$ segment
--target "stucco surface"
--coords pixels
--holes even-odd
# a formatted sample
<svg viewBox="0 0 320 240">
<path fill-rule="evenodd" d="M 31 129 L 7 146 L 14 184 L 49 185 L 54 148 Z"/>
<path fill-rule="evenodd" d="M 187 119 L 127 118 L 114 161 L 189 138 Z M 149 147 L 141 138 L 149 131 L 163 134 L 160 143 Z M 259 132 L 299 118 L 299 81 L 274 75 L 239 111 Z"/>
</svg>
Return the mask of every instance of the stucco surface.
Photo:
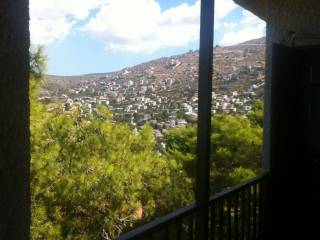
<svg viewBox="0 0 320 240">
<path fill-rule="evenodd" d="M 265 109 L 264 132 L 264 150 L 263 156 L 264 168 L 268 169 L 271 160 L 269 155 L 270 151 L 270 118 L 271 120 L 270 111 L 271 107 L 270 105 L 272 85 L 271 84 L 272 68 L 271 64 L 272 60 L 272 44 L 277 43 L 289 46 L 297 46 L 320 45 L 320 1 L 316 0 L 307 0 L 309 1 L 301 0 L 269 0 L 266 7 L 267 9 L 267 31 L 266 74 L 265 97 Z"/>
<path fill-rule="evenodd" d="M 289 46 L 297 46 L 320 45 L 320 0 L 272 0 L 234 0 L 234 1 L 263 19 L 267 21 L 266 75 L 265 96 L 265 109 L 264 132 L 264 136 L 263 165 L 265 170 L 268 170 L 270 159 L 269 155 L 270 149 L 270 115 L 271 84 L 272 66 L 271 68 L 272 52 L 272 44 L 277 43 Z"/>
</svg>

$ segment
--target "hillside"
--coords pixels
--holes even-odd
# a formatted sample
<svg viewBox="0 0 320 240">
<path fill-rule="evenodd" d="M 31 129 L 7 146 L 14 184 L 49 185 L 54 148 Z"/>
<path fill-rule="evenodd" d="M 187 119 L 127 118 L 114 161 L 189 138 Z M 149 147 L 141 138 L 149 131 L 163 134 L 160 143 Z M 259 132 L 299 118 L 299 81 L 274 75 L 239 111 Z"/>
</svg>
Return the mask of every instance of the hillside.
<svg viewBox="0 0 320 240">
<path fill-rule="evenodd" d="M 60 89 L 62 92 L 71 88 L 79 86 L 79 84 L 89 81 L 97 81 L 103 77 L 107 76 L 124 80 L 129 79 L 135 80 L 142 77 L 152 76 L 155 80 L 155 82 L 164 78 L 173 78 L 182 83 L 180 84 L 194 85 L 192 77 L 197 77 L 199 52 L 197 51 L 189 51 L 187 53 L 170 57 L 166 57 L 140 64 L 130 68 L 126 68 L 120 71 L 111 73 L 99 73 L 74 76 L 64 76 L 46 75 L 46 83 L 44 88 L 50 92 L 54 92 Z M 226 82 L 224 77 L 230 74 L 237 74 L 245 68 L 261 62 L 260 65 L 264 66 L 265 56 L 265 38 L 261 38 L 245 42 L 237 45 L 225 47 L 216 47 L 214 50 L 214 70 L 215 88 L 225 91 L 225 88 L 229 88 L 230 91 L 240 88 L 246 88 L 250 83 L 250 77 L 240 77 L 239 81 L 234 81 Z"/>
<path fill-rule="evenodd" d="M 198 104 L 198 67 L 199 51 L 190 51 L 186 53 L 170 57 L 165 57 L 144 63 L 116 72 L 84 75 L 68 77 L 64 76 L 47 76 L 47 81 L 41 95 L 42 102 L 50 104 L 62 104 L 66 112 L 79 108 L 84 115 L 96 111 L 98 105 L 105 105 L 113 112 L 116 121 L 127 122 L 134 127 L 149 122 L 156 129 L 161 131 L 159 135 L 161 140 L 161 133 L 167 129 L 194 122 L 197 118 Z M 233 114 L 247 114 L 251 109 L 252 101 L 263 98 L 265 54 L 265 48 L 264 39 L 257 39 L 233 46 L 223 47 L 214 47 L 213 100 L 212 111 Z"/>
</svg>

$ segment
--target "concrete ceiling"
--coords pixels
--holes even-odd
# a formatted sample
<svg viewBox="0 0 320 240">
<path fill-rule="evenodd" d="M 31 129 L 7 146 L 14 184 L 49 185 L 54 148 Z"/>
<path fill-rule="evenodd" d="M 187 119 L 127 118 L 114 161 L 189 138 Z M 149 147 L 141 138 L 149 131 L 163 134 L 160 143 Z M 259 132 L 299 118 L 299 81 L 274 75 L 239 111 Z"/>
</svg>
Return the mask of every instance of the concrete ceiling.
<svg viewBox="0 0 320 240">
<path fill-rule="evenodd" d="M 234 2 L 238 4 L 244 8 L 250 11 L 262 19 L 266 21 L 267 17 L 267 8 L 269 0 L 234 0 Z"/>
</svg>

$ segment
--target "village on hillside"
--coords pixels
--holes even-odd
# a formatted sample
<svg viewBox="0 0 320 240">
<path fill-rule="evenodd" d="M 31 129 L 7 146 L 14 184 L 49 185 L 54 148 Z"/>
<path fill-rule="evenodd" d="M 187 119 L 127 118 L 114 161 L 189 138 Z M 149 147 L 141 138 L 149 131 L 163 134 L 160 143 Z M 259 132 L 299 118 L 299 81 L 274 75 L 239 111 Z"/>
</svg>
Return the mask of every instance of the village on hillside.
<svg viewBox="0 0 320 240">
<path fill-rule="evenodd" d="M 67 113 L 78 108 L 84 116 L 97 110 L 97 105 L 104 105 L 112 111 L 115 121 L 128 123 L 134 128 L 138 128 L 148 122 L 154 129 L 154 135 L 161 146 L 165 130 L 172 128 L 182 127 L 197 121 L 198 95 L 198 65 L 199 51 L 190 51 L 184 54 L 171 57 L 166 57 L 142 64 L 113 73 L 85 75 L 78 78 L 78 82 L 74 76 L 72 83 L 66 87 L 51 88 L 47 86 L 42 92 L 40 100 L 49 105 L 49 111 L 58 105 L 63 106 L 63 111 Z M 214 67 L 212 101 L 212 113 L 245 114 L 251 111 L 251 104 L 253 100 L 262 99 L 263 95 L 265 58 L 265 47 L 264 38 L 233 46 L 225 47 L 216 46 L 214 50 Z M 48 81 L 55 81 L 48 76 Z"/>
</svg>

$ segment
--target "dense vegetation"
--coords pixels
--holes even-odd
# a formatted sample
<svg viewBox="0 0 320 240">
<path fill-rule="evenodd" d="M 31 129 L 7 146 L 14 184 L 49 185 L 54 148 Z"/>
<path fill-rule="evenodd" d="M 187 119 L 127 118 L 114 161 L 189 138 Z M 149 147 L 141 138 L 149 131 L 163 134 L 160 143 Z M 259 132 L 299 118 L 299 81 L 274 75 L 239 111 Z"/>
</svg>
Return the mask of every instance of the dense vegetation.
<svg viewBox="0 0 320 240">
<path fill-rule="evenodd" d="M 211 143 L 211 167 L 210 180 L 211 194 L 216 193 L 228 187 L 236 185 L 257 175 L 260 169 L 260 160 L 262 140 L 262 130 L 261 126 L 252 122 L 246 116 L 234 116 L 222 114 L 217 114 L 212 118 Z M 185 128 L 175 129 L 170 130 L 166 135 L 167 150 L 166 155 L 177 161 L 191 179 L 195 179 L 196 159 L 196 126 L 190 126 Z"/>
<path fill-rule="evenodd" d="M 32 239 L 113 239 L 124 231 L 193 201 L 196 137 L 196 126 L 169 130 L 166 135 L 166 151 L 160 155 L 156 150 L 156 144 L 151 126 L 145 125 L 137 133 L 125 124 L 115 123 L 111 112 L 106 107 L 99 107 L 97 111 L 84 117 L 77 111 L 67 114 L 58 107 L 49 112 L 46 105 L 41 104 L 37 99 L 37 90 L 42 84 L 46 60 L 40 47 L 31 52 L 30 91 L 31 114 L 30 118 L 31 136 L 31 162 L 32 222 L 31 229 Z M 261 131 L 260 120 L 261 104 L 257 103 L 256 111 L 248 117 L 240 116 L 216 115 L 212 121 L 212 132 L 211 189 L 213 193 L 252 177 L 258 173 L 261 142 Z"/>
</svg>

